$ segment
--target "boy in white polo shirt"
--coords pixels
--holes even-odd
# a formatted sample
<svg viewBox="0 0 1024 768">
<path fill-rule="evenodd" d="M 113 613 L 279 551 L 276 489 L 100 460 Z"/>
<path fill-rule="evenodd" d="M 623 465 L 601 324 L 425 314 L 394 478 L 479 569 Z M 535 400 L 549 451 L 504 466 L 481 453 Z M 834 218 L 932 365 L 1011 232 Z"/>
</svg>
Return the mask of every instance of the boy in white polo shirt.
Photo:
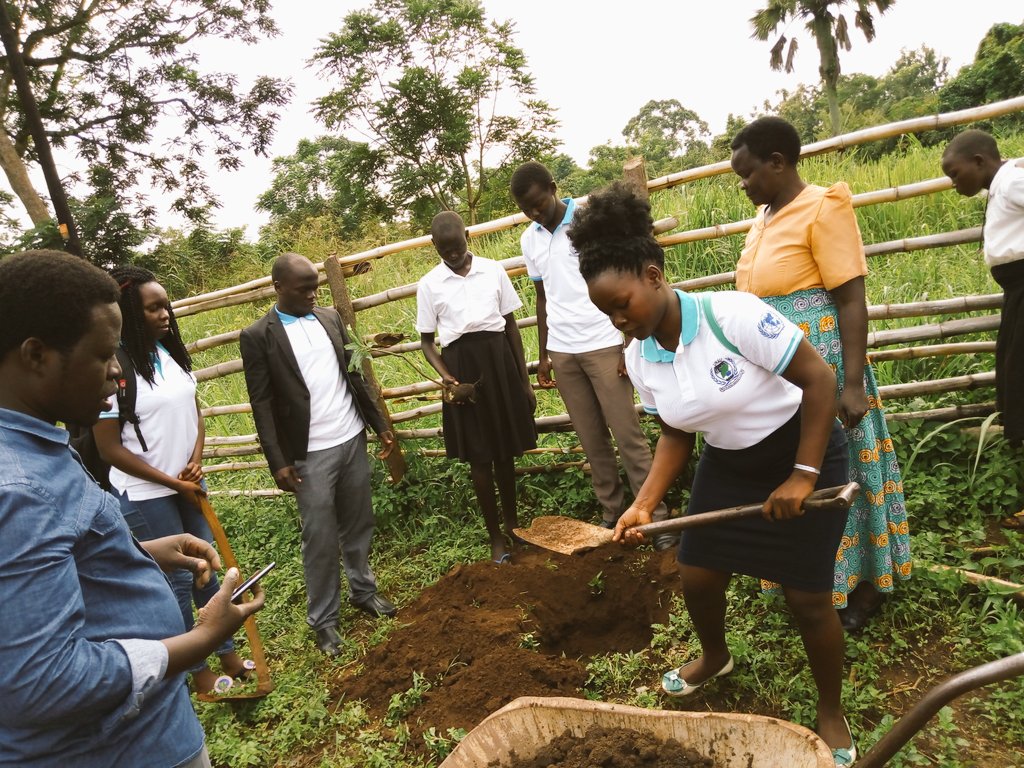
<svg viewBox="0 0 1024 768">
<path fill-rule="evenodd" d="M 650 470 L 651 454 L 634 406 L 633 391 L 625 371 L 622 336 L 591 301 L 579 269 L 579 259 L 567 236 L 575 210 L 574 200 L 557 198 L 555 182 L 546 166 L 533 160 L 518 167 L 511 180 L 511 193 L 517 205 L 533 222 L 521 235 L 521 246 L 528 273 L 535 286 L 539 344 L 538 384 L 543 388 L 558 388 L 591 467 L 592 484 L 603 511 L 603 526 L 612 528 L 624 508 L 624 490 L 609 432 L 614 437 L 634 495 L 640 489 Z M 671 548 L 678 537 L 665 533 L 654 541 L 658 549 Z M 667 509 L 663 502 L 654 512 L 654 520 L 667 518 Z M 558 378 L 550 376 L 553 368 Z"/>
<path fill-rule="evenodd" d="M 950 142 L 943 155 L 942 168 L 961 195 L 973 196 L 985 188 L 988 192 L 983 232 L 984 258 L 995 280 L 1003 290 L 1004 296 L 996 353 L 996 377 L 997 403 L 1006 439 L 1018 448 L 1024 440 L 1024 398 L 1011 394 L 1024 383 L 1024 158 L 1004 161 L 992 136 L 983 131 L 972 129 L 961 133 Z M 1024 510 L 1003 522 L 1007 527 L 1024 528 Z"/>
</svg>

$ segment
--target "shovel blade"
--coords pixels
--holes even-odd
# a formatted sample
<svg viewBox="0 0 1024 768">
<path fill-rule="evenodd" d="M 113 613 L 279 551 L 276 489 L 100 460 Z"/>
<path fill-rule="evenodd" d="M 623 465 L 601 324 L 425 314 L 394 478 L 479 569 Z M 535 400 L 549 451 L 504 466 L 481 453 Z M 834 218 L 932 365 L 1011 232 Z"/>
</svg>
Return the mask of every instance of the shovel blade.
<svg viewBox="0 0 1024 768">
<path fill-rule="evenodd" d="M 571 555 L 598 547 L 611 542 L 613 531 L 572 518 L 557 516 L 540 516 L 533 519 L 529 528 L 516 528 L 515 534 L 529 543 L 542 548 L 563 554 Z"/>
</svg>

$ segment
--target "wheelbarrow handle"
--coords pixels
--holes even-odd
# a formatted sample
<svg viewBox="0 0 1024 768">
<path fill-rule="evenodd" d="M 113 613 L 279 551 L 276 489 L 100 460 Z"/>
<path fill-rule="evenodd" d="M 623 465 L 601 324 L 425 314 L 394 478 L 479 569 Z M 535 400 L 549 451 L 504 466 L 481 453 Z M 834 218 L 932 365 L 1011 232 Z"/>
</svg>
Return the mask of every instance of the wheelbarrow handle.
<svg viewBox="0 0 1024 768">
<path fill-rule="evenodd" d="M 726 522 L 761 515 L 763 510 L 763 504 L 749 504 L 715 511 L 669 519 L 638 526 L 632 529 L 646 537 L 664 533 L 675 532 L 689 528 Z M 860 490 L 860 486 L 855 481 L 845 485 L 821 489 L 814 492 L 805 500 L 802 506 L 806 511 L 819 510 L 849 509 Z"/>
<path fill-rule="evenodd" d="M 892 729 L 875 744 L 857 763 L 858 768 L 881 768 L 943 707 L 962 694 L 992 683 L 1024 675 L 1024 652 L 997 660 L 961 672 L 947 679 L 927 692 L 924 697 L 896 722 Z"/>
</svg>

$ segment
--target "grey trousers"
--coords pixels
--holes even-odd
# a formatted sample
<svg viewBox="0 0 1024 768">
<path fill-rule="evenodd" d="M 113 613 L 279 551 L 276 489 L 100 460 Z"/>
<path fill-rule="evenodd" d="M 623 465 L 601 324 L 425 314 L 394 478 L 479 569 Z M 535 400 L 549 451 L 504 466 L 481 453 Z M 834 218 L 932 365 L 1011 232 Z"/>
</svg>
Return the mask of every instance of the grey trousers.
<svg viewBox="0 0 1024 768">
<path fill-rule="evenodd" d="M 205 744 L 202 751 L 193 759 L 179 766 L 178 768 L 212 768 L 212 764 Z"/>
<path fill-rule="evenodd" d="M 339 557 L 348 580 L 349 598 L 357 602 L 364 601 L 376 592 L 376 579 L 368 563 L 375 524 L 371 502 L 370 468 L 366 447 L 366 435 L 361 431 L 356 437 L 335 447 L 309 453 L 305 460 L 296 461 L 295 466 L 301 480 L 296 497 L 302 525 L 302 554 L 307 594 L 307 623 L 315 630 L 337 626 L 340 607 L 340 586 Z"/>
<path fill-rule="evenodd" d="M 616 346 L 584 353 L 549 352 L 558 388 L 591 467 L 591 477 L 596 496 L 603 509 L 603 520 L 613 523 L 624 510 L 624 491 L 609 430 L 614 437 L 628 480 L 635 496 L 649 474 L 652 459 L 649 445 L 640 427 L 638 415 L 634 407 L 634 390 L 628 377 L 617 375 L 622 347 Z M 662 501 L 652 514 L 655 521 L 666 519 L 669 513 Z"/>
</svg>

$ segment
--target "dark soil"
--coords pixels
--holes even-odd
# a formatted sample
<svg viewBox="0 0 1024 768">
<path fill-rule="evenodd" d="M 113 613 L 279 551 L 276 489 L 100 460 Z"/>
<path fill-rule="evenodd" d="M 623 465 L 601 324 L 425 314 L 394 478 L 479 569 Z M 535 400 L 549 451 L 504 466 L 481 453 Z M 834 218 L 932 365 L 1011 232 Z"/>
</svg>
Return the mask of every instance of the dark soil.
<svg viewBox="0 0 1024 768">
<path fill-rule="evenodd" d="M 450 728 L 471 729 L 492 712 L 521 696 L 579 696 L 586 679 L 585 663 L 591 655 L 642 650 L 649 645 L 652 635 L 651 624 L 667 621 L 671 593 L 677 578 L 673 552 L 630 551 L 616 545 L 569 557 L 531 549 L 517 552 L 511 565 L 480 563 L 457 566 L 398 614 L 402 626 L 393 631 L 386 642 L 367 653 L 361 669 L 350 671 L 335 684 L 339 698 L 362 700 L 375 717 L 385 717 L 394 694 L 402 694 L 413 687 L 413 673 L 419 673 L 431 685 L 419 701 L 407 696 L 401 717 L 407 721 L 414 736 L 432 727 L 442 735 Z"/>
<path fill-rule="evenodd" d="M 626 729 L 591 727 L 582 738 L 574 736 L 569 729 L 528 759 L 520 758 L 514 752 L 511 762 L 491 761 L 488 768 L 715 768 L 716 764 L 713 760 L 683 746 L 675 740 L 662 741 L 650 735 Z"/>
</svg>

